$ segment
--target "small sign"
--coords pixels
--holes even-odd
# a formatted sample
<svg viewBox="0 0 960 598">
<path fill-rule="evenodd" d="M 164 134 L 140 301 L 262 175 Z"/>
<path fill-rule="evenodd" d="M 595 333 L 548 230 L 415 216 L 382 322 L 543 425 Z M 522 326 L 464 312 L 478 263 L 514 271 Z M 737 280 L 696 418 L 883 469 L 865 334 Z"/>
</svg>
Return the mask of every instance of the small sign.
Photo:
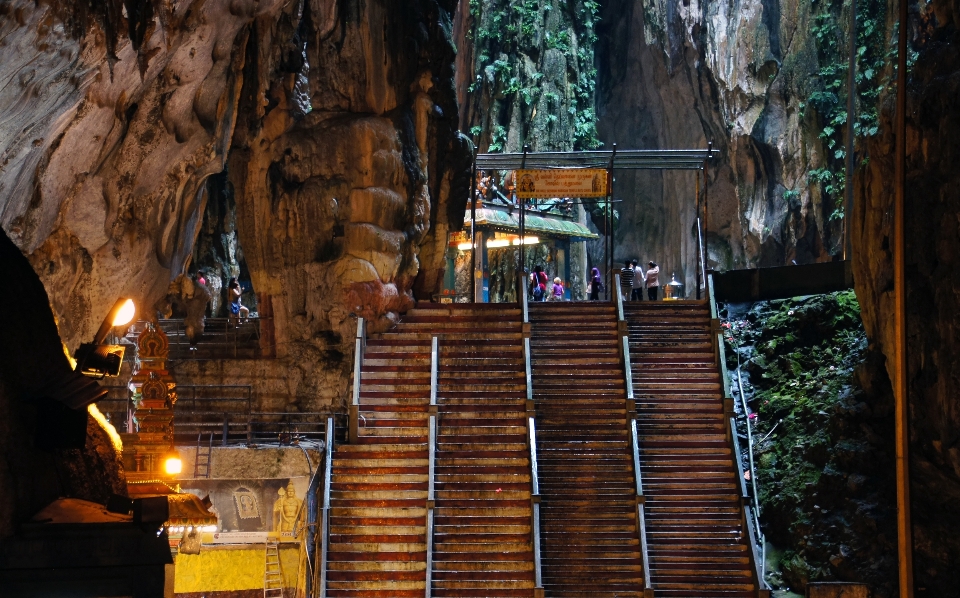
<svg viewBox="0 0 960 598">
<path fill-rule="evenodd" d="M 607 171 L 603 169 L 570 168 L 560 169 L 526 170 L 516 170 L 516 194 L 519 199 L 544 198 L 605 197 L 608 193 L 607 182 L 608 178 Z"/>
</svg>

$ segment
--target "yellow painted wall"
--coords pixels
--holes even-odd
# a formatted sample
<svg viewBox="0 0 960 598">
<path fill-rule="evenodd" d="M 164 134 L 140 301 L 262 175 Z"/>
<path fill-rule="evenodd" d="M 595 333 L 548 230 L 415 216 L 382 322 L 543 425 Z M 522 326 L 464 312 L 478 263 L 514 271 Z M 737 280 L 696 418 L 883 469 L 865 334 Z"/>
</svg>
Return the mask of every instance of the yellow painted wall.
<svg viewBox="0 0 960 598">
<path fill-rule="evenodd" d="M 203 546 L 199 555 L 180 554 L 176 555 L 174 592 L 179 593 L 259 589 L 263 588 L 265 557 L 263 547 L 240 548 Z M 296 587 L 299 558 L 299 546 L 280 549 L 280 557 L 285 587 Z"/>
</svg>

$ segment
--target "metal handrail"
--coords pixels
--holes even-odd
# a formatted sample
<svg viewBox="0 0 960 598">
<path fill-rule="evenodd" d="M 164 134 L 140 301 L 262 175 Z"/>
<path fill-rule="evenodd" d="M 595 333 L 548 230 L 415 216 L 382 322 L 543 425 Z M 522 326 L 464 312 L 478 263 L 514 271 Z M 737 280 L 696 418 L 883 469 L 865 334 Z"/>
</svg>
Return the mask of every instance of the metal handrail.
<svg viewBox="0 0 960 598">
<path fill-rule="evenodd" d="M 625 321 L 622 294 L 622 285 L 620 275 L 620 273 L 614 273 L 613 277 L 615 282 L 616 306 L 617 307 L 618 321 Z"/>
<path fill-rule="evenodd" d="M 320 598 L 327 598 L 327 574 L 328 552 L 330 537 L 330 508 L 331 488 L 332 456 L 334 441 L 334 418 L 330 417 L 327 421 L 327 430 L 325 447 L 324 472 L 324 486 L 322 508 L 322 524 L 321 553 L 319 567 L 320 573 L 319 594 Z"/>
<path fill-rule="evenodd" d="M 265 347 L 260 345 L 261 335 L 260 320 L 273 319 L 269 317 L 248 318 L 248 322 L 239 326 L 251 325 L 253 329 L 253 335 L 241 340 L 241 331 L 233 318 L 223 318 L 205 317 L 203 321 L 204 325 L 204 332 L 198 342 L 203 344 L 206 348 L 215 347 L 222 350 L 214 355 L 213 359 L 238 358 L 238 349 L 245 343 L 256 341 L 256 348 L 261 350 Z M 185 320 L 181 318 L 159 319 L 158 325 L 170 339 L 168 361 L 175 361 L 194 360 L 198 358 L 191 353 L 192 345 L 188 342 L 183 342 L 186 338 Z M 218 335 L 222 335 L 223 341 L 210 341 Z M 145 325 L 146 321 L 139 321 L 136 326 Z M 260 358 L 267 355 L 260 354 Z M 206 357 L 202 359 L 211 359 Z"/>
<path fill-rule="evenodd" d="M 308 439 L 321 439 L 325 433 L 322 427 L 323 417 L 334 417 L 339 414 L 328 412 L 262 412 L 232 413 L 221 410 L 209 410 L 174 413 L 175 441 L 179 446 L 192 435 L 198 432 L 222 430 L 221 443 L 224 447 L 229 444 L 261 444 L 278 442 L 280 434 L 289 434 L 290 441 Z M 202 419 L 217 417 L 216 421 L 185 421 L 187 415 Z"/>
<path fill-rule="evenodd" d="M 742 461 L 739 457 L 740 453 L 740 446 L 736 426 L 736 421 L 734 417 L 729 417 L 729 424 L 733 447 L 733 452 L 736 457 L 736 464 L 739 477 L 740 493 L 741 498 L 745 500 L 749 499 Z"/>
<path fill-rule="evenodd" d="M 540 501 L 536 435 L 535 418 L 531 415 L 528 419 L 528 430 L 530 450 L 531 480 L 531 487 L 532 525 L 531 534 L 533 542 L 534 557 L 535 589 L 542 589 L 542 563 L 540 533 Z"/>
<path fill-rule="evenodd" d="M 752 440 L 752 435 L 749 430 L 749 417 L 747 422 L 748 430 L 748 449 L 751 479 L 753 483 L 754 493 L 753 500 L 756 510 L 752 509 L 746 502 L 747 494 L 739 447 L 739 439 L 737 435 L 735 418 L 731 418 L 730 424 L 731 444 L 738 467 L 741 487 L 743 522 L 748 532 L 748 536 L 751 546 L 750 556 L 756 571 L 758 591 L 770 589 L 764 580 L 765 566 L 765 547 L 759 520 L 759 500 L 756 490 Z M 718 360 L 725 396 L 729 396 L 729 381 L 726 368 L 722 334 L 715 334 L 715 341 Z M 714 291 L 713 276 L 709 275 L 707 279 L 708 296 L 712 319 L 717 319 L 718 313 Z M 742 389 L 740 397 L 743 401 Z"/>
<path fill-rule="evenodd" d="M 358 317 L 355 341 L 354 368 L 352 391 L 352 396 L 349 409 L 349 421 L 348 436 L 351 442 L 355 442 L 359 434 L 359 418 L 360 392 L 362 380 L 362 371 L 366 342 L 366 338 L 365 321 L 363 317 Z"/>
<path fill-rule="evenodd" d="M 524 334 L 523 341 L 523 346 L 526 388 L 526 401 L 528 412 L 527 422 L 528 428 L 528 440 L 530 455 L 531 494 L 531 536 L 533 545 L 534 559 L 535 589 L 542 591 L 542 563 L 540 529 L 540 498 L 536 432 L 532 386 L 531 347 L 529 334 Z M 523 327 L 528 330 L 529 322 L 529 315 L 526 309 L 526 290 L 524 286 L 523 299 L 524 306 L 523 313 Z"/>
<path fill-rule="evenodd" d="M 705 262 L 705 258 L 701 222 L 699 215 L 696 220 L 697 228 L 698 252 L 698 273 L 700 276 L 700 280 L 698 281 L 697 298 L 699 301 L 702 288 L 702 285 L 706 285 Z"/>
<path fill-rule="evenodd" d="M 616 301 L 618 317 L 618 322 L 622 322 L 625 324 L 617 324 L 624 327 L 622 337 L 621 335 L 622 350 L 624 365 L 626 393 L 628 402 L 635 399 L 632 376 L 632 369 L 629 345 L 629 336 L 627 333 L 623 302 L 621 279 L 619 275 L 615 275 L 615 288 L 617 297 Z"/>
<path fill-rule="evenodd" d="M 628 409 L 630 414 L 629 429 L 631 437 L 632 453 L 635 476 L 638 530 L 644 574 L 644 595 L 652 595 L 653 591 L 650 574 L 648 547 L 645 526 L 644 497 L 639 454 L 639 443 L 635 411 Z M 624 313 L 621 280 L 620 275 L 614 274 L 618 324 L 622 333 L 621 338 L 627 401 L 635 401 L 635 396 L 633 387 L 632 368 L 630 355 L 629 336 Z"/>
<path fill-rule="evenodd" d="M 430 406 L 437 406 L 437 388 L 438 366 L 438 337 L 434 335 L 431 341 L 431 368 L 430 391 Z"/>
<path fill-rule="evenodd" d="M 361 380 L 361 370 L 364 356 L 365 346 L 365 323 L 363 317 L 358 317 L 358 321 L 355 342 L 354 370 L 354 374 L 352 394 L 352 404 L 359 407 L 359 399 Z"/>
<path fill-rule="evenodd" d="M 521 272 L 517 274 L 520 279 L 520 288 L 521 290 L 519 295 L 522 313 L 523 323 L 529 323 L 528 297 L 527 290 L 527 278 L 525 273 Z"/>
<path fill-rule="evenodd" d="M 633 460 L 635 475 L 638 527 L 644 578 L 644 596 L 653 596 L 653 589 L 650 573 L 648 545 L 645 527 L 645 497 L 643 492 L 642 475 L 640 467 L 638 434 L 636 419 L 631 418 L 630 428 Z"/>
</svg>

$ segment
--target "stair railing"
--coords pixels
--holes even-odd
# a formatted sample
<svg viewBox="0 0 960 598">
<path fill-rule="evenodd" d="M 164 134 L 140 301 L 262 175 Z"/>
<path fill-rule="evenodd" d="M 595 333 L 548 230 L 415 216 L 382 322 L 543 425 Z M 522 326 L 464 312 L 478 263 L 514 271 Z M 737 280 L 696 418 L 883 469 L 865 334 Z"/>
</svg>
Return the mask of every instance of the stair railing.
<svg viewBox="0 0 960 598">
<path fill-rule="evenodd" d="M 535 585 L 535 595 L 539 597 L 543 596 L 540 531 L 540 503 L 541 499 L 539 491 L 536 432 L 534 415 L 528 415 L 528 434 L 530 450 L 531 482 L 531 492 L 532 522 L 531 534 L 533 542 Z"/>
<path fill-rule="evenodd" d="M 324 466 L 322 510 L 321 517 L 321 545 L 319 563 L 319 598 L 326 598 L 327 592 L 328 551 L 330 540 L 330 505 L 331 491 L 332 457 L 334 445 L 334 417 L 329 417 L 327 421 L 325 445 Z"/>
<path fill-rule="evenodd" d="M 618 334 L 620 338 L 624 368 L 628 421 L 635 477 L 638 531 L 641 551 L 644 579 L 644 597 L 653 598 L 653 590 L 650 573 L 648 547 L 645 526 L 644 497 L 640 464 L 638 435 L 636 418 L 635 397 L 633 385 L 629 341 L 629 332 L 624 313 L 621 278 L 619 274 L 614 274 L 614 281 L 618 321 Z"/>
<path fill-rule="evenodd" d="M 759 498 L 754 491 L 753 508 L 751 508 L 743 467 L 736 424 L 736 418 L 732 417 L 733 409 L 733 401 L 729 390 L 730 386 L 724 348 L 723 336 L 719 329 L 718 311 L 715 298 L 713 276 L 709 274 L 706 278 L 713 332 L 713 340 L 723 391 L 725 413 L 730 414 L 729 420 L 730 428 L 728 432 L 740 482 L 742 524 L 746 529 L 751 550 L 749 554 L 759 598 L 769 597 L 771 591 L 765 580 L 765 544 L 759 521 Z M 754 460 L 752 442 L 752 437 L 748 443 L 749 463 L 753 464 Z M 755 473 L 751 467 L 750 474 L 752 482 L 755 478 Z"/>
<path fill-rule="evenodd" d="M 425 582 L 425 598 L 431 598 L 432 585 L 433 549 L 435 497 L 435 482 L 437 431 L 437 418 L 438 414 L 437 397 L 439 354 L 438 347 L 438 336 L 433 336 L 431 342 L 431 371 L 428 440 L 428 490 L 426 504 L 426 559 Z"/>
<path fill-rule="evenodd" d="M 363 317 L 358 317 L 355 343 L 354 370 L 352 392 L 352 399 L 349 411 L 349 438 L 351 442 L 356 442 L 359 434 L 359 414 L 361 379 L 361 372 L 364 359 L 364 355 L 366 343 L 366 337 L 365 322 Z"/>
<path fill-rule="evenodd" d="M 643 492 L 642 474 L 640 469 L 639 446 L 636 418 L 630 418 L 630 429 L 633 461 L 635 476 L 637 511 L 639 537 L 641 550 L 644 580 L 644 598 L 653 598 L 654 594 L 650 573 L 648 546 L 645 525 L 645 496 Z"/>
<path fill-rule="evenodd" d="M 542 598 L 544 593 L 542 582 L 542 567 L 540 525 L 540 498 L 539 488 L 535 415 L 535 404 L 533 398 L 530 335 L 531 331 L 527 301 L 527 287 L 524 280 L 520 297 L 522 308 L 523 349 L 526 387 L 526 403 L 528 434 L 528 441 L 530 453 L 531 497 L 531 535 L 534 555 L 535 597 Z"/>
<path fill-rule="evenodd" d="M 706 281 L 705 266 L 705 259 L 703 237 L 700 217 L 696 218 L 697 228 L 697 236 L 698 246 L 697 259 L 698 263 L 696 272 L 697 276 L 697 286 L 696 295 L 697 301 L 701 299 L 702 288 Z"/>
</svg>

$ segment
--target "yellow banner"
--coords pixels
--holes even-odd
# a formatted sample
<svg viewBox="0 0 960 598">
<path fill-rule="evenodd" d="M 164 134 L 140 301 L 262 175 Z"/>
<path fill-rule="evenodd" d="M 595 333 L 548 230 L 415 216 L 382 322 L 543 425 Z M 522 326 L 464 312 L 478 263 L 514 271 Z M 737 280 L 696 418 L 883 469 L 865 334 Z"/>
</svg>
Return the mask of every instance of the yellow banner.
<svg viewBox="0 0 960 598">
<path fill-rule="evenodd" d="M 554 198 L 603 197 L 607 195 L 607 173 L 606 169 L 562 168 L 564 169 L 516 170 L 516 196 L 521 199 L 538 198 Z"/>
</svg>

